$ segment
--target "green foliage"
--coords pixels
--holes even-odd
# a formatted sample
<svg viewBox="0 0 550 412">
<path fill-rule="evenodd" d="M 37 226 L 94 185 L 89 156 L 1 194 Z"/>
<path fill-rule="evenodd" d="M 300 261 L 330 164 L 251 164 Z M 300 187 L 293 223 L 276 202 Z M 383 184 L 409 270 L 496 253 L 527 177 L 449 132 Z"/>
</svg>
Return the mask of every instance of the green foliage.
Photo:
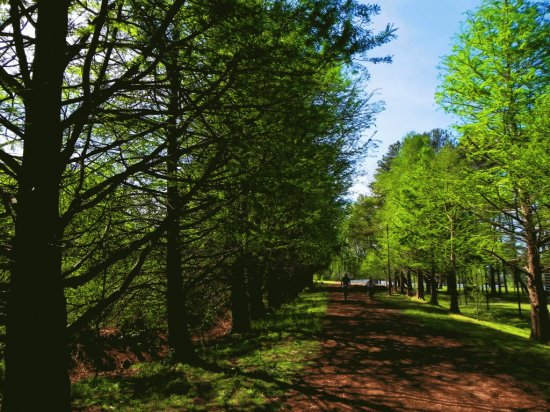
<svg viewBox="0 0 550 412">
<path fill-rule="evenodd" d="M 179 364 L 174 366 L 158 363 L 146 363 L 135 365 L 129 377 L 103 377 L 86 379 L 73 384 L 73 398 L 75 407 L 92 406 L 123 411 L 159 411 L 180 408 L 205 411 L 232 408 L 261 408 L 268 410 L 277 406 L 276 398 L 286 392 L 299 372 L 320 350 L 318 339 L 321 328 L 321 322 L 326 310 L 327 293 L 323 292 L 303 293 L 295 302 L 286 305 L 265 319 L 254 323 L 252 335 L 228 337 L 225 341 L 205 348 L 203 354 L 206 361 L 204 366 L 191 366 Z"/>
<path fill-rule="evenodd" d="M 541 254 L 546 253 L 549 240 L 547 233 L 550 223 L 550 211 L 545 200 L 548 196 L 548 178 L 545 172 L 549 146 L 539 133 L 549 114 L 547 96 L 550 89 L 548 4 L 524 0 L 485 0 L 479 9 L 469 15 L 457 38 L 452 54 L 443 59 L 443 78 L 436 97 L 445 110 L 458 116 L 461 122 L 456 128 L 461 132 L 460 149 L 468 165 L 462 176 L 465 184 L 463 194 L 465 206 L 485 222 L 494 226 L 495 235 L 505 247 L 484 246 L 484 251 L 521 270 L 528 275 L 533 315 L 533 336 L 542 341 L 550 340 L 550 322 L 548 318 L 547 299 L 542 283 Z"/>
</svg>

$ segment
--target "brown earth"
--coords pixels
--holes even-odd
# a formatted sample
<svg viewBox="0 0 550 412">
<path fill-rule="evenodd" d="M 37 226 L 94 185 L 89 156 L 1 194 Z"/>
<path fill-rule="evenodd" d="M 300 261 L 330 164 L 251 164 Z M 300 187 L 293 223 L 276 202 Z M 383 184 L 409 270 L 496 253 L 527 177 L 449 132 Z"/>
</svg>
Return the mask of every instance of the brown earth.
<svg viewBox="0 0 550 412">
<path fill-rule="evenodd" d="M 470 344 L 429 330 L 396 310 L 381 304 L 376 298 L 370 300 L 365 293 L 351 290 L 348 302 L 344 302 L 341 293 L 335 289 L 330 294 L 329 307 L 324 326 L 321 356 L 303 372 L 303 376 L 283 400 L 283 410 L 290 411 L 521 411 L 549 411 L 550 405 L 538 390 L 498 370 L 498 355 L 481 354 Z"/>
</svg>

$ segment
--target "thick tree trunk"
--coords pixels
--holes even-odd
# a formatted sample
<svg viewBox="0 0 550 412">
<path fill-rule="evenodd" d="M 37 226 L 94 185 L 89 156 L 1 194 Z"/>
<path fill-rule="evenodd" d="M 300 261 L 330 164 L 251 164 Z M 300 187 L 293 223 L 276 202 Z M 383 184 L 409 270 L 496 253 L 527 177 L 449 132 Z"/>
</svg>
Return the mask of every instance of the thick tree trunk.
<svg viewBox="0 0 550 412">
<path fill-rule="evenodd" d="M 451 267 L 447 277 L 447 289 L 449 293 L 450 297 L 450 313 L 460 313 L 458 295 L 457 285 L 456 266 L 456 258 L 453 250 L 451 253 Z"/>
<path fill-rule="evenodd" d="M 431 280 L 429 276 L 426 276 L 424 277 L 425 281 L 425 293 L 430 294 L 431 296 L 432 290 L 432 284 Z"/>
<path fill-rule="evenodd" d="M 256 257 L 249 257 L 247 264 L 247 271 L 248 283 L 247 283 L 250 302 L 250 316 L 252 320 L 262 319 L 265 315 L 265 306 L 263 300 L 264 291 L 263 286 L 264 277 L 263 275 L 262 266 Z"/>
<path fill-rule="evenodd" d="M 450 297 L 450 313 L 460 313 L 459 303 L 458 298 L 458 294 L 456 277 L 456 273 L 454 269 L 451 269 L 448 276 L 448 290 Z"/>
<path fill-rule="evenodd" d="M 403 272 L 401 270 L 400 273 L 399 277 L 400 285 L 400 292 L 401 294 L 405 294 L 405 276 Z"/>
<path fill-rule="evenodd" d="M 417 289 L 417 293 L 416 297 L 419 299 L 425 300 L 424 299 L 424 277 L 421 270 L 417 270 L 417 282 L 418 284 Z"/>
<path fill-rule="evenodd" d="M 413 289 L 412 284 L 411 270 L 409 268 L 407 271 L 407 279 L 406 277 L 407 283 L 407 295 L 410 297 L 412 297 L 414 293 Z"/>
<path fill-rule="evenodd" d="M 183 280 L 181 270 L 181 257 L 176 233 L 176 227 L 169 227 L 167 237 L 167 291 L 166 289 L 167 308 L 168 342 L 173 354 L 173 361 L 192 364 L 197 362 L 198 360 L 191 337 L 187 321 L 188 317 L 185 305 L 185 295 L 183 289 Z"/>
<path fill-rule="evenodd" d="M 245 266 L 242 255 L 239 255 L 231 268 L 230 279 L 230 297 L 232 317 L 232 333 L 246 333 L 250 331 L 251 327 L 249 303 L 249 298 L 247 290 L 245 270 Z"/>
<path fill-rule="evenodd" d="M 531 306 L 531 338 L 537 340 L 542 343 L 546 343 L 550 341 L 550 325 L 546 294 L 543 283 L 540 256 L 537 244 L 537 239 L 534 227 L 530 218 L 532 213 L 529 206 L 524 206 L 523 209 L 525 220 L 528 273 L 529 271 L 528 282 L 528 287 Z"/>
<path fill-rule="evenodd" d="M 61 230 L 59 222 L 59 192 L 63 166 L 60 154 L 62 143 L 62 128 L 60 118 L 62 78 L 65 66 L 68 2 L 61 0 L 53 2 L 38 2 L 37 38 L 33 68 L 33 78 L 25 101 L 26 117 L 22 166 L 19 177 L 12 273 L 8 306 L 6 359 L 6 376 L 2 409 L 4 412 L 19 411 L 70 411 L 70 386 L 68 374 L 67 322 L 66 305 L 61 274 Z"/>
<path fill-rule="evenodd" d="M 279 275 L 275 275 L 272 271 L 266 275 L 267 277 L 266 282 L 267 288 L 268 308 L 272 310 L 280 307 L 283 301 L 283 297 L 282 288 L 282 280 Z"/>
<path fill-rule="evenodd" d="M 181 263 L 180 240 L 180 222 L 183 205 L 178 180 L 178 166 L 180 159 L 178 144 L 178 140 L 181 134 L 178 130 L 179 106 L 179 80 L 176 55 L 172 64 L 166 65 L 171 84 L 170 96 L 168 106 L 169 115 L 167 137 L 167 173 L 168 177 L 167 186 L 167 247 L 166 251 L 167 279 L 166 301 L 167 307 L 168 341 L 175 362 L 188 363 L 196 363 L 197 357 L 188 327 L 187 316 L 183 286 L 183 277 Z"/>
</svg>

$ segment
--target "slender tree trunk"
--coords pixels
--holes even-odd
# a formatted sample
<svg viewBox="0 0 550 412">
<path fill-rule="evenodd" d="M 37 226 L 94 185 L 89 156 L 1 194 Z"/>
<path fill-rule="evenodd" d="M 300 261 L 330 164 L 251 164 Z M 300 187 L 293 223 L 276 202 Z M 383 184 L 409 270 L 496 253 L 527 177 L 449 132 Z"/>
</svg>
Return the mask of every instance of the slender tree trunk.
<svg viewBox="0 0 550 412">
<path fill-rule="evenodd" d="M 470 288 L 468 287 L 466 283 L 466 278 L 464 274 L 462 277 L 462 285 L 465 304 L 466 305 L 468 305 L 468 296 Z"/>
<path fill-rule="evenodd" d="M 390 253 L 389 232 L 389 225 L 386 225 L 387 243 L 388 250 L 387 251 L 387 265 L 388 285 L 388 295 L 391 295 L 392 289 L 391 271 L 390 258 Z"/>
<path fill-rule="evenodd" d="M 523 295 L 527 295 L 529 294 L 529 290 L 527 286 L 521 277 L 521 276 L 518 277 L 518 281 L 521 291 L 521 292 Z"/>
<path fill-rule="evenodd" d="M 518 317 L 521 318 L 522 316 L 521 301 L 520 288 L 519 279 L 520 273 L 518 268 L 514 266 L 514 283 L 516 291 L 516 295 L 518 308 Z"/>
<path fill-rule="evenodd" d="M 60 155 L 62 144 L 62 129 L 60 117 L 62 80 L 65 67 L 68 1 L 59 0 L 54 2 L 38 2 L 38 18 L 32 80 L 25 102 L 26 115 L 22 166 L 19 175 L 12 273 L 8 303 L 7 342 L 5 361 L 6 371 L 2 410 L 6 412 L 17 411 L 70 411 L 70 386 L 68 372 L 67 324 L 66 305 L 61 274 L 61 229 L 59 223 L 59 190 L 64 164 Z"/>
<path fill-rule="evenodd" d="M 507 284 L 506 269 L 507 271 L 506 267 L 503 266 L 502 271 L 503 282 L 505 293 L 505 295 L 508 295 L 508 288 Z"/>
<path fill-rule="evenodd" d="M 502 294 L 502 286 L 501 277 L 502 269 L 502 265 L 501 265 L 497 263 L 496 268 L 496 276 L 495 274 L 496 279 L 496 283 L 498 296 L 501 296 Z"/>
<path fill-rule="evenodd" d="M 183 285 L 183 277 L 181 264 L 180 239 L 181 234 L 180 227 L 181 214 L 183 207 L 178 179 L 178 165 L 180 158 L 178 146 L 178 140 L 181 134 L 178 130 L 179 106 L 179 77 L 176 63 L 166 65 L 167 73 L 170 78 L 171 86 L 168 111 L 169 111 L 169 126 L 167 136 L 167 173 L 168 177 L 167 188 L 167 246 L 166 253 L 167 287 L 166 292 L 167 312 L 168 340 L 173 356 L 173 361 L 184 363 L 196 363 L 197 357 L 189 330 Z"/>
<path fill-rule="evenodd" d="M 420 299 L 424 300 L 424 278 L 423 274 L 421 270 L 417 270 L 417 277 L 418 281 L 417 292 L 417 298 Z"/>
<path fill-rule="evenodd" d="M 438 299 L 438 286 L 437 277 L 434 270 L 433 268 L 430 274 L 430 299 L 429 303 L 433 305 L 437 305 L 439 304 Z"/>
<path fill-rule="evenodd" d="M 251 328 L 249 302 L 249 297 L 247 291 L 245 268 L 244 260 L 242 255 L 239 255 L 231 268 L 230 279 L 230 295 L 232 318 L 232 333 L 245 333 L 249 332 Z"/>
<path fill-rule="evenodd" d="M 528 205 L 523 207 L 523 211 L 525 218 L 526 241 L 527 251 L 527 261 L 529 274 L 528 283 L 529 294 L 531 305 L 531 338 L 543 343 L 550 341 L 550 325 L 546 294 L 543 283 L 542 274 L 542 270 L 537 242 L 537 238 L 531 217 L 532 213 L 531 209 Z"/>
<path fill-rule="evenodd" d="M 494 266 L 493 265 L 489 265 L 488 269 L 489 273 L 489 280 L 490 292 L 491 296 L 495 296 L 497 295 L 496 284 L 495 273 L 496 271 Z"/>
<path fill-rule="evenodd" d="M 453 242 L 451 242 L 451 246 L 450 261 L 451 265 L 450 270 L 447 277 L 447 282 L 448 290 L 450 297 L 450 313 L 460 313 L 458 297 L 457 285 L 456 264 L 456 257 L 454 249 Z M 455 239 L 454 238 L 454 228 L 455 227 L 451 226 L 451 240 Z"/>
</svg>

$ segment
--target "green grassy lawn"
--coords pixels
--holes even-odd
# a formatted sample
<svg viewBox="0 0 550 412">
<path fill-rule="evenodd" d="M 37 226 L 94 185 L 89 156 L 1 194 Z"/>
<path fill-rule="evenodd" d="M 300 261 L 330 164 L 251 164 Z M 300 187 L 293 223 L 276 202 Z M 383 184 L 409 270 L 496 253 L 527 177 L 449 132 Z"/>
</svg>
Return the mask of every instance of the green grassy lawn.
<svg viewBox="0 0 550 412">
<path fill-rule="evenodd" d="M 550 346 L 539 344 L 529 339 L 528 312 L 524 313 L 524 319 L 515 321 L 511 325 L 507 323 L 509 319 L 513 319 L 514 310 L 517 310 L 512 303 L 506 301 L 490 303 L 490 315 L 485 312 L 484 317 L 491 320 L 477 320 L 469 316 L 449 314 L 447 297 L 443 292 L 440 296 L 440 303 L 446 307 L 433 306 L 425 302 L 399 295 L 389 296 L 382 294 L 376 296 L 386 305 L 397 308 L 404 314 L 415 319 L 421 328 L 425 328 L 431 332 L 461 341 L 465 344 L 472 359 L 491 365 L 491 373 L 510 375 L 521 381 L 529 383 L 543 391 L 550 400 Z M 471 314 L 471 308 L 462 308 L 464 313 Z"/>
<path fill-rule="evenodd" d="M 95 410 L 140 411 L 163 411 L 186 410 L 192 411 L 278 409 L 277 398 L 288 390 L 291 380 L 320 351 L 319 336 L 322 319 L 327 309 L 327 292 L 317 291 L 302 294 L 295 302 L 286 305 L 265 319 L 254 323 L 252 334 L 245 336 L 230 336 L 215 344 L 201 349 L 200 357 L 206 361 L 203 366 L 173 365 L 158 363 L 144 363 L 133 366 L 135 374 L 130 376 L 89 378 L 72 384 L 73 404 L 76 410 Z"/>
<path fill-rule="evenodd" d="M 503 292 L 501 296 L 489 297 L 489 308 L 487 309 L 486 295 L 479 296 L 477 301 L 472 297 L 468 297 L 467 302 L 462 292 L 459 295 L 459 302 L 461 314 L 465 316 L 479 321 L 487 326 L 500 330 L 506 329 L 509 332 L 524 337 L 528 338 L 530 333 L 530 305 L 527 295 L 520 295 L 521 303 L 521 316 L 519 316 L 518 310 L 517 297 L 510 291 L 509 295 Z M 450 298 L 444 287 L 438 295 L 440 305 L 445 308 L 449 308 L 450 304 Z"/>
</svg>

